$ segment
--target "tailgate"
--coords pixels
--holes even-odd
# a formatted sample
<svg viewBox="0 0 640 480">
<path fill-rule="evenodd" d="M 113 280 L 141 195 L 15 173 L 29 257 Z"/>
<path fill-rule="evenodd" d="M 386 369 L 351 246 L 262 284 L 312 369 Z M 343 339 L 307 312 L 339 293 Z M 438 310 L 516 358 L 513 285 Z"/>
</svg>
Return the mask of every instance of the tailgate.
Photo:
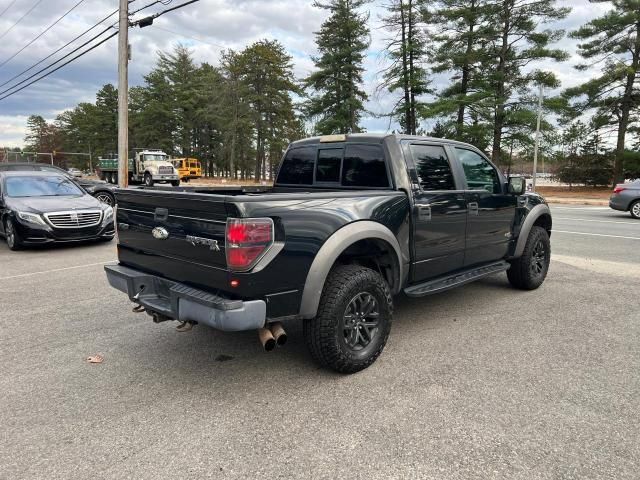
<svg viewBox="0 0 640 480">
<path fill-rule="evenodd" d="M 226 220 L 228 215 L 227 206 L 235 211 L 235 205 L 226 203 L 226 196 L 172 191 L 127 189 L 117 191 L 118 204 L 117 215 L 119 246 L 131 251 L 127 253 L 126 258 L 136 255 L 140 257 L 162 257 L 183 263 L 185 268 L 212 269 L 226 269 L 226 261 L 224 248 Z M 139 264 L 154 265 L 139 257 Z"/>
</svg>

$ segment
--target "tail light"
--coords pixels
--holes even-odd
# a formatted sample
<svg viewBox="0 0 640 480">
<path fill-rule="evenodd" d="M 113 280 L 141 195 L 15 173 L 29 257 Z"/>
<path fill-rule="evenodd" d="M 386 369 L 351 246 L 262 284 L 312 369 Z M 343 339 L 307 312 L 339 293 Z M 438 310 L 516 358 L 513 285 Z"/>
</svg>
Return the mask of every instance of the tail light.
<svg viewBox="0 0 640 480">
<path fill-rule="evenodd" d="M 613 193 L 620 193 L 625 190 L 626 190 L 626 188 L 621 186 L 616 186 L 613 191 Z"/>
<path fill-rule="evenodd" d="M 253 267 L 274 242 L 274 226 L 273 221 L 269 218 L 229 218 L 226 225 L 225 248 L 227 265 L 230 269 L 240 271 L 246 271 Z"/>
</svg>

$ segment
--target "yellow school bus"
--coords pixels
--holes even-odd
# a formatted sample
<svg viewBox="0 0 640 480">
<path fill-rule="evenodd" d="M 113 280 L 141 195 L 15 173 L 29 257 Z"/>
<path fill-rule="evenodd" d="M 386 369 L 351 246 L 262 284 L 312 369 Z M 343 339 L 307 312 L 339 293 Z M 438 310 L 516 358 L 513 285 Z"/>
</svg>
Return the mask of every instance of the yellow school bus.
<svg viewBox="0 0 640 480">
<path fill-rule="evenodd" d="M 193 158 L 178 158 L 170 160 L 178 171 L 181 181 L 187 182 L 191 179 L 196 179 L 202 177 L 202 172 L 201 163 L 197 159 Z"/>
</svg>

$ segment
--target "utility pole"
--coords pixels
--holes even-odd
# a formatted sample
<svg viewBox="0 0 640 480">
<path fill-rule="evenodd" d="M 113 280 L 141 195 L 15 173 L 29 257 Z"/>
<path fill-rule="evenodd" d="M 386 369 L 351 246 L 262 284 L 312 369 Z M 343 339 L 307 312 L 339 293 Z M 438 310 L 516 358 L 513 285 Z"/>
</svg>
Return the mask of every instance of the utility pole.
<svg viewBox="0 0 640 480">
<path fill-rule="evenodd" d="M 535 137 L 534 154 L 533 177 L 533 182 L 532 189 L 534 192 L 536 188 L 537 166 L 537 161 L 539 145 L 540 132 L 542 112 L 543 94 L 543 86 L 544 85 L 540 84 L 539 89 L 538 110 L 536 132 Z"/>
<path fill-rule="evenodd" d="M 120 0 L 119 5 L 119 23 L 118 46 L 118 156 L 119 160 L 118 165 L 118 183 L 120 188 L 126 188 L 128 185 L 128 59 L 129 55 L 128 36 L 129 21 L 128 14 L 128 0 Z"/>
</svg>

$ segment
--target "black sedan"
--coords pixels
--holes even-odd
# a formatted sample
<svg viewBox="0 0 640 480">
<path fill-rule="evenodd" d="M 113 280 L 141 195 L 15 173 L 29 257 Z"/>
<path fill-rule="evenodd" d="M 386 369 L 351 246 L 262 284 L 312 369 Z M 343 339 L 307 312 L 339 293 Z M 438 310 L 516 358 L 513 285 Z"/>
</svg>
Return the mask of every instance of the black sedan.
<svg viewBox="0 0 640 480">
<path fill-rule="evenodd" d="M 27 245 L 44 244 L 56 242 L 72 242 L 92 240 L 110 241 L 115 236 L 114 221 L 114 212 L 112 207 L 101 202 L 83 190 L 76 184 L 65 176 L 54 173 L 14 171 L 12 172 L 0 172 L 0 235 L 4 236 L 10 249 L 15 250 Z"/>
<path fill-rule="evenodd" d="M 13 162 L 11 163 L 0 163 L 0 172 L 5 171 L 40 171 L 56 173 L 63 175 L 72 180 L 96 198 L 107 205 L 114 206 L 116 202 L 114 191 L 117 186 L 113 185 L 101 180 L 94 180 L 83 177 L 75 177 L 68 172 L 60 168 L 53 165 L 38 163 Z"/>
</svg>

